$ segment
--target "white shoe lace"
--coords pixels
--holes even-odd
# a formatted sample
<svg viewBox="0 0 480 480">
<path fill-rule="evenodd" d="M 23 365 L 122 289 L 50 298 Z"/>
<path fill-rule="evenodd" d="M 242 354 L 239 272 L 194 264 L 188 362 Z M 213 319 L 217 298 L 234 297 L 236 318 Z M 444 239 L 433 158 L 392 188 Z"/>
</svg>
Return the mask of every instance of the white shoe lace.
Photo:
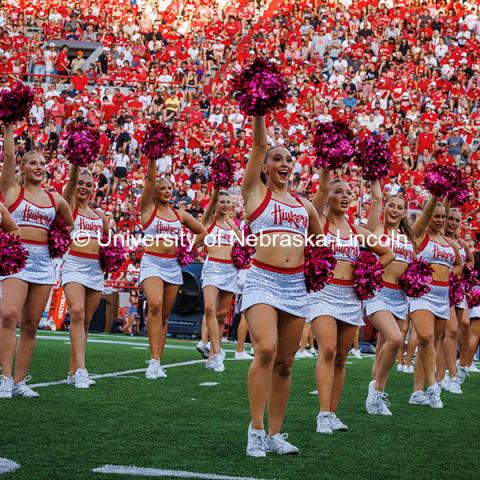
<svg viewBox="0 0 480 480">
<path fill-rule="evenodd" d="M 390 402 L 388 400 L 388 396 L 389 395 L 384 392 L 377 392 L 374 397 L 373 403 L 382 410 L 386 409 L 390 406 Z"/>
<path fill-rule="evenodd" d="M 7 388 L 7 387 L 11 381 L 12 381 L 10 377 L 7 377 L 3 375 L 1 375 L 0 390 L 8 389 Z"/>
<path fill-rule="evenodd" d="M 266 433 L 259 433 L 254 432 L 250 433 L 251 446 L 252 448 L 266 451 L 267 447 L 267 438 L 265 434 Z"/>
<path fill-rule="evenodd" d="M 18 385 L 21 385 L 26 387 L 28 388 L 30 387 L 27 387 L 26 383 L 30 381 L 32 377 L 29 375 L 27 375 L 23 380 L 21 383 L 20 381 Z"/>
</svg>

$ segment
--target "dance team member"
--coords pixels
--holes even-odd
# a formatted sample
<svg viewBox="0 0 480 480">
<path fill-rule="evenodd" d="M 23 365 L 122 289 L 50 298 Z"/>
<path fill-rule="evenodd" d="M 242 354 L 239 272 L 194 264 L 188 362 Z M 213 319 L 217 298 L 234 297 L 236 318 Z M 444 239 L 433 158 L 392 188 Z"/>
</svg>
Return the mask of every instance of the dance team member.
<svg viewBox="0 0 480 480">
<path fill-rule="evenodd" d="M 101 267 L 99 253 L 100 249 L 99 242 L 103 234 L 109 232 L 109 226 L 106 218 L 102 213 L 92 209 L 88 204 L 94 192 L 95 183 L 92 174 L 87 170 L 82 170 L 76 165 L 72 165 L 69 180 L 62 195 L 69 205 L 75 222 L 72 234 L 73 241 L 69 251 L 65 257 L 62 269 L 62 284 L 65 294 L 70 315 L 70 369 L 67 382 L 80 389 L 88 388 L 96 382 L 89 378 L 85 363 L 85 353 L 89 326 L 93 316 L 99 305 L 104 286 L 104 273 Z"/>
<path fill-rule="evenodd" d="M 459 253 L 452 241 L 444 236 L 444 232 L 446 217 L 445 206 L 437 201 L 437 197 L 432 196 L 425 206 L 422 213 L 413 225 L 412 230 L 413 238 L 417 246 L 417 256 L 430 263 L 433 269 L 433 280 L 430 292 L 419 298 L 410 298 L 410 317 L 418 336 L 419 345 L 414 370 L 414 379 L 413 392 L 408 403 L 416 405 L 428 405 L 434 408 L 443 408 L 443 403 L 441 399 L 441 389 L 436 380 L 436 356 L 435 347 L 444 332 L 446 320 L 450 318 L 449 285 L 449 272 L 454 267 L 454 272 L 460 274 L 462 267 L 462 261 Z M 425 382 L 428 388 L 424 393 Z"/>
<path fill-rule="evenodd" d="M 372 380 L 369 385 L 366 403 L 366 409 L 369 414 L 391 415 L 385 389 L 389 374 L 408 328 L 407 316 L 408 312 L 408 299 L 404 291 L 399 284 L 399 278 L 403 274 L 414 257 L 414 247 L 410 230 L 406 217 L 407 211 L 405 200 L 401 197 L 396 195 L 390 196 L 386 201 L 382 212 L 382 194 L 379 181 L 375 180 L 371 184 L 372 201 L 367 225 L 367 229 L 382 239 L 383 244 L 388 245 L 395 254 L 395 260 L 385 268 L 382 280 L 382 289 L 376 292 L 374 297 L 364 302 L 365 312 L 371 323 L 379 333 L 376 349 L 376 355 L 372 370 Z"/>
<path fill-rule="evenodd" d="M 318 213 L 323 231 L 325 244 L 331 247 L 337 261 L 333 277 L 323 290 L 309 294 L 310 312 L 309 320 L 318 343 L 318 357 L 316 371 L 316 380 L 320 409 L 317 419 L 317 433 L 331 434 L 335 431 L 347 431 L 348 427 L 335 415 L 337 410 L 344 384 L 346 360 L 358 327 L 363 326 L 362 304 L 353 287 L 353 263 L 360 254 L 360 246 L 363 245 L 377 255 L 384 268 L 394 260 L 394 254 L 390 249 L 382 245 L 372 233 L 349 222 L 347 215 L 352 199 L 353 192 L 347 183 L 339 180 L 330 181 L 330 172 L 320 168 L 319 187 L 313 202 Z"/>
<path fill-rule="evenodd" d="M 4 159 L 0 181 L 0 188 L 5 202 L 13 220 L 18 225 L 22 241 L 29 252 L 29 256 L 25 268 L 19 273 L 2 278 L 2 298 L 0 302 L 0 349 L 2 373 L 1 398 L 9 398 L 16 396 L 34 398 L 40 395 L 26 385 L 30 378 L 27 374 L 35 346 L 36 331 L 49 297 L 52 286 L 56 283 L 55 269 L 49 253 L 48 240 L 49 229 L 57 214 L 62 217 L 68 227 L 73 227 L 73 219 L 67 202 L 57 194 L 53 194 L 44 190 L 41 186 L 46 174 L 46 162 L 43 156 L 35 152 L 28 152 L 22 157 L 18 182 L 15 177 L 16 165 L 13 125 L 7 123 L 4 127 Z M 20 337 L 16 348 L 16 328 L 20 323 Z M 14 357 L 15 355 L 15 374 L 12 378 Z"/>
<path fill-rule="evenodd" d="M 436 375 L 437 381 L 442 388 L 447 391 L 452 393 L 461 394 L 462 391 L 460 386 L 465 377 L 465 364 L 468 348 L 468 341 L 470 326 L 466 298 L 465 295 L 461 303 L 450 308 L 450 316 L 446 323 L 445 331 L 440 340 L 437 350 L 437 364 Z M 449 207 L 449 203 L 447 199 L 445 202 L 447 219 L 445 226 L 445 236 L 453 242 L 459 251 L 464 266 L 469 267 L 473 267 L 473 256 L 467 245 L 462 239 L 458 238 L 458 233 L 462 219 L 462 216 L 459 210 Z M 457 375 L 457 336 L 461 362 Z M 445 375 L 448 369 L 449 375 Z"/>
<path fill-rule="evenodd" d="M 474 357 L 479 345 L 480 335 L 480 305 L 469 309 L 470 325 L 470 332 L 467 356 L 466 357 L 466 368 L 466 373 L 472 372 L 476 373 L 479 371 L 474 363 Z M 480 252 L 476 252 L 474 256 L 474 266 L 476 274 L 480 279 Z M 480 290 L 480 286 L 477 286 L 476 289 Z"/>
<path fill-rule="evenodd" d="M 141 221 L 146 239 L 145 252 L 141 260 L 139 281 L 142 287 L 148 304 L 147 327 L 151 356 L 146 373 L 146 379 L 166 378 L 166 373 L 161 367 L 161 358 L 163 354 L 167 333 L 167 324 L 169 315 L 176 298 L 179 287 L 183 282 L 182 272 L 176 256 L 178 243 L 187 240 L 183 238 L 183 232 L 184 226 L 196 235 L 195 244 L 201 243 L 206 232 L 203 226 L 189 214 L 184 211 L 173 209 L 170 204 L 173 188 L 172 184 L 165 178 L 156 181 L 156 165 L 155 160 L 149 159 L 146 180 L 140 202 Z"/>
<path fill-rule="evenodd" d="M 282 454 L 294 454 L 299 452 L 298 448 L 287 441 L 281 430 L 288 401 L 291 382 L 291 366 L 299 345 L 308 308 L 304 270 L 305 235 L 309 232 L 320 236 L 321 232 L 318 216 L 310 202 L 302 200 L 288 192 L 288 182 L 292 172 L 293 160 L 288 150 L 279 146 L 268 148 L 267 133 L 264 117 L 253 117 L 253 147 L 242 184 L 242 194 L 245 204 L 246 214 L 252 233 L 260 237 L 252 264 L 248 272 L 243 292 L 242 304 L 255 353 L 248 375 L 248 390 L 251 420 L 248 430 L 247 456 L 265 457 L 267 452 Z M 268 436 L 264 428 L 264 417 L 267 404 L 268 424 Z"/>
<path fill-rule="evenodd" d="M 202 269 L 202 287 L 204 296 L 205 316 L 210 341 L 209 358 L 205 367 L 219 373 L 224 371 L 224 354 L 221 350 L 221 346 L 226 318 L 230 310 L 233 298 L 238 290 L 238 271 L 232 260 L 232 248 L 236 234 L 238 238 L 240 234 L 238 229 L 229 218 L 232 207 L 232 202 L 229 193 L 213 188 L 211 200 L 202 218 L 202 224 L 207 230 L 207 235 L 204 240 L 208 253 Z"/>
</svg>

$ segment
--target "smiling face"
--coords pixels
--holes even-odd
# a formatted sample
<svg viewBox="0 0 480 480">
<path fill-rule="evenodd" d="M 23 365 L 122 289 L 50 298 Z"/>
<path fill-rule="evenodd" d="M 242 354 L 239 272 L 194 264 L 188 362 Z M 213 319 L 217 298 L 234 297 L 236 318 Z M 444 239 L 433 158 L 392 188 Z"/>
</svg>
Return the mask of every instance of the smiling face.
<svg viewBox="0 0 480 480">
<path fill-rule="evenodd" d="M 173 190 L 173 186 L 167 179 L 162 179 L 157 182 L 153 194 L 153 200 L 155 203 L 168 204 L 171 198 Z"/>
<path fill-rule="evenodd" d="M 227 193 L 220 193 L 219 199 L 218 202 L 216 209 L 216 213 L 218 213 L 224 216 L 228 214 L 230 212 L 232 205 L 232 201 L 230 197 Z"/>
<path fill-rule="evenodd" d="M 452 235 L 456 233 L 457 232 L 461 222 L 462 218 L 461 214 L 458 210 L 454 209 L 453 209 L 449 211 L 449 214 L 446 222 L 445 229 L 447 235 Z"/>
<path fill-rule="evenodd" d="M 328 206 L 332 213 L 337 214 L 345 214 L 348 210 L 348 209 L 353 198 L 353 192 L 349 184 L 345 182 L 338 181 L 334 181 L 330 186 L 327 202 Z"/>
<path fill-rule="evenodd" d="M 446 220 L 446 214 L 444 205 L 438 204 L 435 209 L 431 220 L 428 227 L 430 231 L 434 233 L 438 233 L 442 232 L 445 226 Z"/>
<path fill-rule="evenodd" d="M 391 196 L 387 201 L 385 205 L 385 222 L 387 226 L 397 228 L 401 221 L 405 216 L 406 214 L 405 200 L 397 196 Z"/>
<path fill-rule="evenodd" d="M 81 202 L 83 201 L 87 201 L 93 193 L 94 185 L 92 174 L 85 172 L 81 173 L 78 179 L 76 190 L 76 194 L 77 200 Z"/>
<path fill-rule="evenodd" d="M 264 164 L 263 171 L 266 174 L 268 182 L 280 188 L 286 188 L 293 168 L 293 161 L 289 152 L 283 147 L 274 147 L 267 151 L 267 152 Z"/>
<path fill-rule="evenodd" d="M 41 154 L 35 153 L 25 155 L 22 161 L 20 170 L 24 174 L 25 180 L 31 183 L 37 184 L 41 183 L 44 179 L 46 171 L 46 162 L 44 158 Z"/>
</svg>

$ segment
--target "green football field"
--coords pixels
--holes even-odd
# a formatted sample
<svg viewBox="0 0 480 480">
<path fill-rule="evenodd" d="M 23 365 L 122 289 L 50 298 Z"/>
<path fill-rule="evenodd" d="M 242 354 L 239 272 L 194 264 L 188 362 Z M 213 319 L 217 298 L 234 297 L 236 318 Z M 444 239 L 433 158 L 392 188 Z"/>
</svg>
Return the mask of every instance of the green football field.
<svg viewBox="0 0 480 480">
<path fill-rule="evenodd" d="M 21 467 L 14 472 L 0 475 L 1 479 L 86 479 L 109 480 L 131 478 L 186 478 L 230 478 L 275 480 L 312 479 L 478 479 L 480 470 L 480 429 L 479 412 L 480 374 L 472 374 L 463 386 L 464 395 L 443 394 L 445 408 L 441 410 L 407 405 L 413 375 L 392 372 L 388 390 L 394 417 L 369 416 L 363 411 L 372 358 L 350 359 L 347 368 L 347 381 L 338 415 L 351 429 L 346 433 L 338 432 L 331 436 L 316 434 L 317 397 L 313 394 L 315 359 L 295 360 L 293 372 L 293 386 L 284 429 L 302 452 L 298 456 L 281 457 L 270 454 L 266 459 L 245 458 L 248 412 L 246 380 L 249 361 L 227 361 L 223 375 L 207 371 L 192 342 L 169 340 L 163 364 L 167 366 L 168 379 L 147 382 L 143 374 L 148 354 L 146 338 L 91 334 L 88 350 L 88 366 L 91 374 L 102 375 L 94 387 L 84 390 L 53 382 L 65 380 L 68 367 L 68 336 L 62 333 L 41 332 L 39 338 L 31 371 L 33 384 L 46 384 L 37 388 L 41 398 L 2 400 L 0 404 L 0 457 L 16 462 Z M 115 466 L 125 473 L 101 473 L 106 465 Z M 233 356 L 234 345 L 224 344 L 228 358 Z M 130 466 L 149 470 L 121 469 Z"/>
</svg>

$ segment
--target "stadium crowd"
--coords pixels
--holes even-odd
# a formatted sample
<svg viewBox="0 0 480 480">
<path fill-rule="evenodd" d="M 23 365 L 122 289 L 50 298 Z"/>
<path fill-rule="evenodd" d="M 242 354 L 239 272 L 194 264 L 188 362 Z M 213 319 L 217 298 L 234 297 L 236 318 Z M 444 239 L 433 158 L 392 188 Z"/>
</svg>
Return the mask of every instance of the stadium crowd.
<svg viewBox="0 0 480 480">
<path fill-rule="evenodd" d="M 237 164 L 237 177 L 230 193 L 237 195 L 236 220 L 240 225 L 244 217 L 240 187 L 251 144 L 252 126 L 228 94 L 230 77 L 258 54 L 278 63 L 291 85 L 291 97 L 285 109 L 269 119 L 268 129 L 272 145 L 285 140 L 296 162 L 290 186 L 300 195 L 311 197 L 316 192 L 318 174 L 313 164 L 313 133 L 316 123 L 347 118 L 358 137 L 375 132 L 387 138 L 395 158 L 386 191 L 405 195 L 412 215 L 419 211 L 427 194 L 421 187 L 425 166 L 432 162 L 457 164 L 470 176 L 470 200 L 462 207 L 464 218 L 462 235 L 473 250 L 480 237 L 480 108 L 480 11 L 476 1 L 334 0 L 207 1 L 129 0 L 78 1 L 67 4 L 60 0 L 5 0 L 0 7 L 0 87 L 8 86 L 17 78 L 34 79 L 37 97 L 28 124 L 17 126 L 18 155 L 35 146 L 49 159 L 49 188 L 61 192 L 67 181 L 69 165 L 61 153 L 61 131 L 72 118 L 84 117 L 101 130 L 101 157 L 93 168 L 98 185 L 94 204 L 105 212 L 116 232 L 141 237 L 142 231 L 136 208 L 145 177 L 145 162 L 138 150 L 148 121 L 156 117 L 173 126 L 179 137 L 174 154 L 158 159 L 158 171 L 175 184 L 174 204 L 200 218 L 210 199 L 208 164 L 217 152 L 227 152 Z M 366 221 L 370 201 L 369 186 L 362 181 L 354 165 L 338 173 L 353 184 L 356 197 L 350 209 L 351 219 L 359 223 Z M 73 49 L 61 41 L 95 42 L 103 52 L 91 64 L 82 49 Z"/>
</svg>

